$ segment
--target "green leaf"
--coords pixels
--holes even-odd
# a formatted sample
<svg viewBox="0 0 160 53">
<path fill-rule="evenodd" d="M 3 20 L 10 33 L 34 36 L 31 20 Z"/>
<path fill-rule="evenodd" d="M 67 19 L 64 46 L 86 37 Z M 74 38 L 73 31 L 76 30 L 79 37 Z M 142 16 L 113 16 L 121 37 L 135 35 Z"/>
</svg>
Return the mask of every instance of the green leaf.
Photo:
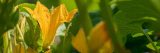
<svg viewBox="0 0 160 53">
<path fill-rule="evenodd" d="M 148 48 L 152 50 L 156 50 L 155 49 L 152 45 L 153 44 L 149 43 L 145 46 Z M 153 42 L 159 50 L 160 48 L 160 46 L 156 45 L 159 43 L 157 42 Z"/>
<path fill-rule="evenodd" d="M 77 7 L 75 1 L 73 0 L 68 0 L 70 1 L 66 0 L 60 0 L 62 4 L 63 2 L 66 6 L 68 10 L 69 11 L 70 11 L 76 8 Z"/>
<path fill-rule="evenodd" d="M 133 34 L 132 37 L 134 38 L 145 35 L 142 33 L 135 33 L 137 34 Z M 148 35 L 153 35 L 153 32 L 155 31 L 150 30 L 146 32 Z"/>
<path fill-rule="evenodd" d="M 27 7 L 33 10 L 35 8 L 35 4 L 25 3 L 21 3 L 23 4 L 19 4 L 18 7 L 20 12 L 27 12 L 26 9 L 22 8 L 24 7 Z"/>
<path fill-rule="evenodd" d="M 94 12 L 99 10 L 99 0 L 84 0 L 84 5 L 85 3 L 88 7 L 88 11 L 90 12 Z M 61 0 L 61 3 L 64 3 L 69 11 L 70 11 L 77 7 L 75 1 L 73 0 L 67 1 L 69 0 Z"/>
<path fill-rule="evenodd" d="M 88 0 L 88 4 L 89 2 L 88 6 L 89 4 L 88 9 L 89 12 L 93 12 L 94 10 L 94 12 L 99 10 L 99 4 L 100 0 Z"/>
<path fill-rule="evenodd" d="M 137 33 L 131 36 L 134 38 L 137 37 L 145 35 L 142 33 Z"/>
<path fill-rule="evenodd" d="M 37 21 L 32 18 L 27 18 L 26 21 L 27 19 L 28 26 L 26 27 L 26 31 L 24 37 L 24 39 L 26 43 L 28 46 L 36 51 L 40 52 L 42 49 L 42 38 L 40 28 L 37 22 Z"/>
<path fill-rule="evenodd" d="M 154 6 L 153 3 L 150 2 L 150 0 L 124 0 L 126 1 L 122 0 L 121 1 L 117 1 L 117 5 L 119 9 L 120 9 L 118 13 L 114 14 L 116 15 L 114 16 L 117 23 L 118 31 L 120 35 L 118 35 L 123 37 L 121 38 L 125 38 L 126 36 L 127 35 L 131 33 L 142 33 L 143 30 L 143 26 L 141 26 L 145 23 L 147 23 L 144 27 L 148 27 L 146 28 L 151 29 L 155 31 L 160 31 L 160 18 L 159 14 L 160 14 Z"/>
</svg>

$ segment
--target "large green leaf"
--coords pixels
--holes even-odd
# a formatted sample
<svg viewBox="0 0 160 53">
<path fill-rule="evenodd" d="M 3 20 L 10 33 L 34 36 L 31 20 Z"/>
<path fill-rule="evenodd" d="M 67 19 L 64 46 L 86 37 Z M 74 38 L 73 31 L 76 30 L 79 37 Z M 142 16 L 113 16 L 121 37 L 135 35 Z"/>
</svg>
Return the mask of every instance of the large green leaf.
<svg viewBox="0 0 160 53">
<path fill-rule="evenodd" d="M 120 10 L 119 11 L 119 12 L 114 15 L 116 16 L 114 16 L 117 23 L 118 30 L 119 34 L 119 36 L 125 39 L 126 35 L 130 34 L 141 33 L 143 32 L 143 27 L 145 27 L 149 29 L 155 30 L 156 31 L 160 31 L 160 18 L 159 14 L 160 14 L 153 4 L 150 0 L 124 0 L 126 1 L 120 0 L 122 1 L 117 1 L 117 5 Z M 144 24 L 145 24 L 145 26 L 141 26 Z"/>
</svg>

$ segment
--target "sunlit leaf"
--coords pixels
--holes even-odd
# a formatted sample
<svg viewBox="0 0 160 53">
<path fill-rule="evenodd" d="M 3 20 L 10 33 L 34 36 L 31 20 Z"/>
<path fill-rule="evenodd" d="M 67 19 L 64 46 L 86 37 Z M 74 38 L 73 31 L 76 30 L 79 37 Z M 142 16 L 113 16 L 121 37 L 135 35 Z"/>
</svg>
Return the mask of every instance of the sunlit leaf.
<svg viewBox="0 0 160 53">
<path fill-rule="evenodd" d="M 98 11 L 99 9 L 99 1 L 101 0 L 88 0 L 89 6 L 88 7 L 88 11 L 91 12 Z"/>
<path fill-rule="evenodd" d="M 70 11 L 75 8 L 76 8 L 76 5 L 75 0 L 68 0 L 70 1 L 66 0 L 60 0 L 62 4 L 63 3 L 64 3 L 69 11 Z"/>
<path fill-rule="evenodd" d="M 153 47 L 152 43 L 150 43 L 145 46 L 152 50 L 157 50 Z M 153 42 L 153 44 L 157 45 L 157 42 Z M 155 46 L 158 47 L 159 50 L 160 46 Z"/>
</svg>

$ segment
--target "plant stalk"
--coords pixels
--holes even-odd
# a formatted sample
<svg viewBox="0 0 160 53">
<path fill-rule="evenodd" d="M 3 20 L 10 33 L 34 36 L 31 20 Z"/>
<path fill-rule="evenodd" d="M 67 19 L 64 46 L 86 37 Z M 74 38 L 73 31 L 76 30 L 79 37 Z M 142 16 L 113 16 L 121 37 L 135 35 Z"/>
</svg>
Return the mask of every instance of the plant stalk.
<svg viewBox="0 0 160 53">
<path fill-rule="evenodd" d="M 4 49 L 3 47 L 3 53 L 7 53 L 7 48 L 8 42 L 8 38 L 6 33 L 4 33 L 3 36 L 3 45 Z"/>
<path fill-rule="evenodd" d="M 102 17 L 102 19 L 106 24 L 106 30 L 108 31 L 109 35 L 109 36 L 112 40 L 112 43 L 114 48 L 114 52 L 119 53 L 126 53 L 126 51 L 122 43 L 122 42 L 121 38 L 117 36 L 118 32 L 117 34 L 116 22 L 115 24 L 112 14 L 112 11 L 110 5 L 109 4 L 110 0 L 100 0 L 100 5 L 99 3 L 100 8 L 100 12 Z"/>
<path fill-rule="evenodd" d="M 92 28 L 92 23 L 90 18 L 89 17 L 88 11 L 87 8 L 87 4 L 86 6 L 87 3 L 83 1 L 85 0 L 75 0 L 76 4 L 78 8 L 79 14 L 79 18 L 78 19 L 80 23 L 83 28 L 86 35 L 88 35 L 90 31 Z"/>
</svg>

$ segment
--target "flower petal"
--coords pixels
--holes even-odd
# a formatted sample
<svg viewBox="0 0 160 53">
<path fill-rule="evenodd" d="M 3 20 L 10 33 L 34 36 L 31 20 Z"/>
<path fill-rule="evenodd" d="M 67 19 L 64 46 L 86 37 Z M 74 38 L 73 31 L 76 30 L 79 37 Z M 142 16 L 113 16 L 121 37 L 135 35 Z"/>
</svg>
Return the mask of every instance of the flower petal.
<svg viewBox="0 0 160 53">
<path fill-rule="evenodd" d="M 102 53 L 113 53 L 112 43 L 111 40 L 108 40 L 100 50 L 99 52 Z"/>
<path fill-rule="evenodd" d="M 66 18 L 66 22 L 70 22 L 73 18 L 75 14 L 76 14 L 78 10 L 77 9 L 73 9 L 75 10 L 72 10 Z"/>
<path fill-rule="evenodd" d="M 15 44 L 14 53 L 25 53 L 25 50 L 24 45 L 20 44 L 17 44 L 16 46 Z"/>
<path fill-rule="evenodd" d="M 34 10 L 34 15 L 36 16 L 35 19 L 39 21 L 38 22 L 40 26 L 42 33 L 42 38 L 44 43 L 46 38 L 47 40 L 46 36 L 48 36 L 49 27 L 50 21 L 50 17 L 51 19 L 50 15 L 51 17 L 49 10 L 46 8 L 48 7 L 46 7 L 42 4 L 39 2 L 37 2 L 36 7 Z"/>
<path fill-rule="evenodd" d="M 88 47 L 87 42 L 83 29 L 80 29 L 77 35 L 75 36 L 77 37 L 73 37 L 72 42 L 73 47 L 79 51 L 81 53 L 88 53 Z"/>
<path fill-rule="evenodd" d="M 106 30 L 105 29 L 105 23 L 103 22 L 101 22 L 97 24 L 92 30 L 89 36 L 89 42 L 88 40 L 89 44 L 89 48 L 93 51 L 99 50 L 105 43 L 108 39 L 109 40 L 108 34 Z"/>
<path fill-rule="evenodd" d="M 63 22 L 67 21 L 66 20 L 66 18 L 68 15 L 69 14 L 64 4 L 61 4 L 58 8 L 60 12 L 60 20 Z"/>
<path fill-rule="evenodd" d="M 48 34 L 45 36 L 44 35 L 43 47 L 46 48 L 52 43 L 55 37 L 55 34 L 59 26 L 59 25 L 63 23 L 62 20 L 64 20 L 60 18 L 65 17 L 61 14 L 63 13 L 61 10 L 61 6 L 56 7 L 52 12 L 51 10 L 51 16 L 50 21 Z"/>
<path fill-rule="evenodd" d="M 43 46 L 46 48 L 48 46 L 53 42 L 55 35 L 56 32 L 58 28 L 62 23 L 66 22 L 67 18 L 68 14 L 69 15 L 67 10 L 64 4 L 61 4 L 61 5 L 57 7 L 52 11 L 51 12 L 51 16 L 50 21 L 49 30 L 47 36 L 44 37 L 45 40 L 42 42 L 44 42 Z M 72 16 L 75 14 L 76 10 L 72 10 L 74 11 L 70 14 L 73 15 L 68 18 L 74 17 Z M 70 18 L 70 20 L 71 20 L 71 19 Z"/>
</svg>

